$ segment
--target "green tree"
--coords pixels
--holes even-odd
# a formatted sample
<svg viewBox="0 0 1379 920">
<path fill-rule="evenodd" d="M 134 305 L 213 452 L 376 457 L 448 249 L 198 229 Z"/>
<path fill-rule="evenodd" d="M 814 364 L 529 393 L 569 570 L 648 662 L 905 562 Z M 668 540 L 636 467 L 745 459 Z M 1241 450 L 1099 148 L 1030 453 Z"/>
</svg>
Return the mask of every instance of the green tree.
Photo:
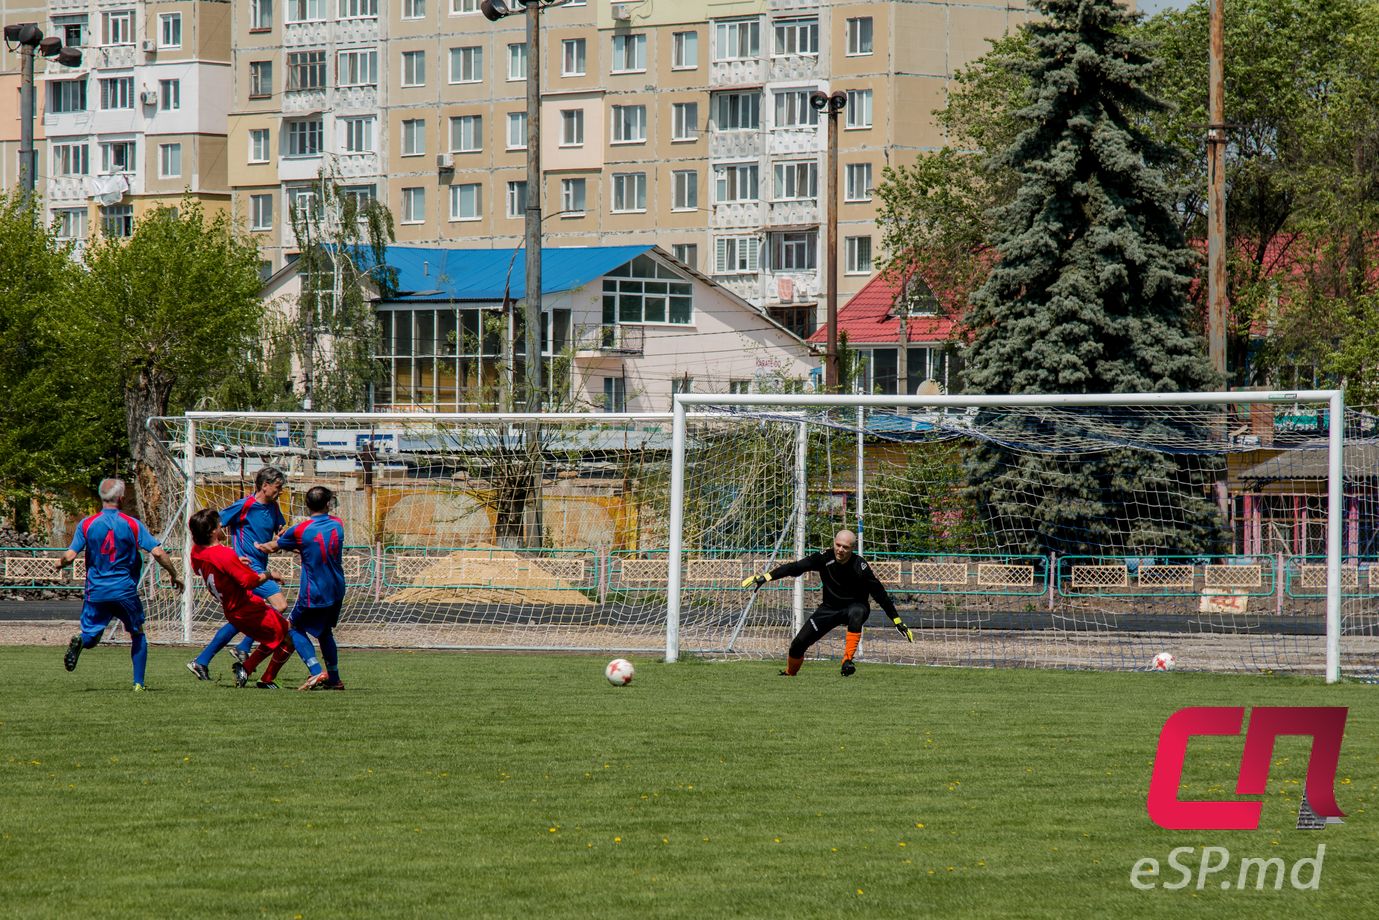
<svg viewBox="0 0 1379 920">
<path fill-rule="evenodd" d="M 999 255 L 984 283 L 971 297 L 966 389 L 979 393 L 1173 392 L 1211 389 L 1217 382 L 1190 321 L 1187 296 L 1196 261 L 1172 212 L 1161 166 L 1169 152 L 1146 132 L 1146 116 L 1164 107 L 1143 88 L 1153 65 L 1146 45 L 1129 33 L 1133 17 L 1111 0 L 1039 0 L 1034 5 L 1045 18 L 1027 25 L 1032 53 L 1007 65 L 1027 81 L 1026 104 L 1014 114 L 1021 130 L 994 161 L 1019 177 L 1014 196 L 995 212 L 994 249 Z M 1203 481 L 1171 456 L 1122 449 L 1093 454 L 1071 465 L 1051 462 L 1038 452 L 1014 452 L 996 442 L 1004 439 L 1039 440 L 1045 423 L 1021 417 L 987 420 L 988 427 L 1007 427 L 996 440 L 980 442 L 969 456 L 969 475 L 985 513 L 1010 550 L 1068 552 L 1142 550 L 1193 552 L 1212 548 L 1220 535 L 1214 507 L 1203 496 Z M 1126 518 L 1137 511 L 1122 506 L 1121 497 L 1151 481 L 1164 490 L 1152 521 Z M 1032 508 L 1023 497 L 1037 480 L 1045 499 Z M 1148 438 L 1164 428 L 1148 416 L 1140 422 Z"/>
<path fill-rule="evenodd" d="M 196 393 L 213 388 L 224 376 L 244 372 L 243 356 L 253 350 L 262 334 L 263 311 L 259 299 L 258 252 L 253 242 L 237 235 L 224 212 L 208 220 L 199 203 L 188 197 L 177 208 L 158 207 L 138 219 L 132 238 L 99 237 L 86 250 L 87 272 L 81 292 L 82 310 L 69 313 L 69 320 L 82 325 L 86 345 L 111 367 L 115 387 L 123 396 L 124 425 L 132 460 L 139 514 L 154 528 L 160 527 L 164 498 L 156 436 L 146 428 L 147 419 L 185 408 L 173 396 L 192 402 Z"/>
<path fill-rule="evenodd" d="M 92 484 L 120 454 L 118 403 L 111 395 L 99 352 L 88 351 L 73 333 L 72 316 L 79 299 L 80 267 L 72 258 L 70 247 L 57 239 L 53 228 L 41 224 L 41 209 L 15 192 L 0 198 L 0 500 L 6 508 L 4 516 L 22 530 L 28 530 L 30 502 L 37 500 L 71 504 L 75 490 Z"/>
</svg>

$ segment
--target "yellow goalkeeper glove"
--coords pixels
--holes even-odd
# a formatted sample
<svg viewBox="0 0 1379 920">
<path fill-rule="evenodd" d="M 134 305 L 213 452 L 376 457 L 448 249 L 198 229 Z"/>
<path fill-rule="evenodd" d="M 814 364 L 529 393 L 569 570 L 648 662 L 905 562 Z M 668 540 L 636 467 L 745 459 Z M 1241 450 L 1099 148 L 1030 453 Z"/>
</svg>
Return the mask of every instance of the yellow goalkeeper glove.
<svg viewBox="0 0 1379 920">
<path fill-rule="evenodd" d="M 912 643 L 914 639 L 911 629 L 905 624 L 899 616 L 894 616 L 892 620 L 895 627 L 907 640 Z"/>
<path fill-rule="evenodd" d="M 772 576 L 768 573 L 762 573 L 745 578 L 741 584 L 741 588 L 758 588 L 762 585 L 770 581 Z"/>
</svg>

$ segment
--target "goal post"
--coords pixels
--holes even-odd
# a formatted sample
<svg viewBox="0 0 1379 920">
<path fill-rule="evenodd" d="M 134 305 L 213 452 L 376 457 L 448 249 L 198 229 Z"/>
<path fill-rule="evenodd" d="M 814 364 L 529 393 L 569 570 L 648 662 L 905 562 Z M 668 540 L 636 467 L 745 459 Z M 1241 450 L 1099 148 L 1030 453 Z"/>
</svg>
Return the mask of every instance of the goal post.
<svg viewBox="0 0 1379 920">
<path fill-rule="evenodd" d="M 779 481 L 791 504 L 809 503 L 792 546 L 802 556 L 806 516 L 812 536 L 856 522 L 868 560 L 892 577 L 902 612 L 909 607 L 923 651 L 908 653 L 878 630 L 867 631 L 869 653 L 896 660 L 1078 667 L 1145 667 L 1156 643 L 1191 647 L 1179 660 L 1187 667 L 1232 670 L 1291 670 L 1339 680 L 1347 621 L 1357 670 L 1373 667 L 1374 598 L 1379 598 L 1379 558 L 1371 569 L 1374 499 L 1368 447 L 1379 435 L 1371 416 L 1347 415 L 1340 389 L 1192 393 L 984 396 L 676 395 L 672 419 L 665 659 L 678 659 L 692 624 L 735 619 L 744 593 L 685 576 L 722 542 L 689 518 L 696 507 L 725 503 L 754 471 L 710 468 L 699 455 L 702 446 L 738 431 L 782 428 L 779 469 L 752 482 Z M 803 613 L 802 585 L 797 579 L 786 619 L 784 597 L 762 606 L 756 635 L 779 656 Z M 756 525 L 736 523 L 744 558 L 776 543 L 777 513 Z M 1354 467 L 1346 467 L 1347 423 L 1364 452 Z M 1343 577 L 1367 579 L 1364 591 L 1343 592 Z M 855 472 L 842 455 L 856 448 Z"/>
</svg>

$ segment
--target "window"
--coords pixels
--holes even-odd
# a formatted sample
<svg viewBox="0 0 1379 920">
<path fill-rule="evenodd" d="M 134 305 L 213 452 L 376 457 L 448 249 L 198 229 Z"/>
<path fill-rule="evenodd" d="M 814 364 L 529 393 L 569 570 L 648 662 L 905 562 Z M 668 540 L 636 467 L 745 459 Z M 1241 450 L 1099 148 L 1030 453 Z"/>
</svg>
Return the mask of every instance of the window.
<svg viewBox="0 0 1379 920">
<path fill-rule="evenodd" d="M 511 150 L 526 149 L 527 145 L 527 112 L 514 112 L 507 115 L 507 149 Z"/>
<path fill-rule="evenodd" d="M 693 141 L 699 138 L 698 113 L 698 102 L 688 102 L 686 103 L 672 103 L 673 122 L 672 131 L 672 141 Z"/>
<path fill-rule="evenodd" d="M 817 185 L 818 169 L 816 161 L 793 161 L 774 164 L 774 199 L 779 200 L 805 200 L 817 198 Z"/>
<path fill-rule="evenodd" d="M 291 91 L 314 90 L 323 89 L 326 84 L 325 50 L 295 52 L 287 54 L 288 78 L 287 89 Z"/>
<path fill-rule="evenodd" d="M 759 271 L 759 243 L 756 237 L 749 236 L 728 236 L 715 239 L 715 272 L 722 274 L 753 273 Z"/>
<path fill-rule="evenodd" d="M 182 17 L 181 13 L 159 14 L 159 48 L 180 48 L 182 43 Z"/>
<path fill-rule="evenodd" d="M 102 110 L 127 109 L 133 108 L 134 90 L 133 77 L 102 78 L 100 82 L 101 94 L 101 106 Z"/>
<path fill-rule="evenodd" d="M 779 20 L 775 22 L 775 45 L 773 51 L 776 56 L 797 55 L 818 55 L 818 19 L 814 17 L 806 18 Z"/>
<path fill-rule="evenodd" d="M 424 18 L 426 14 L 426 0 L 404 0 L 401 19 L 417 19 Z"/>
<path fill-rule="evenodd" d="M 250 31 L 266 31 L 271 30 L 273 17 L 273 0 L 250 0 Z"/>
<path fill-rule="evenodd" d="M 59 114 L 85 111 L 87 106 L 87 82 L 84 78 L 72 80 L 55 80 L 49 82 L 50 90 L 48 111 L 54 114 Z"/>
<path fill-rule="evenodd" d="M 673 50 L 672 65 L 673 69 L 697 69 L 698 33 L 693 31 L 686 32 L 677 32 L 673 34 Z"/>
<path fill-rule="evenodd" d="M 586 197 L 587 183 L 585 178 L 569 178 L 561 180 L 561 209 L 569 215 L 582 214 L 586 211 Z"/>
<path fill-rule="evenodd" d="M 324 20 L 325 0 L 285 0 L 284 20 L 289 23 Z"/>
<path fill-rule="evenodd" d="M 562 76 L 582 76 L 586 74 L 586 41 L 583 37 L 574 39 L 567 39 L 562 42 Z"/>
<path fill-rule="evenodd" d="M 527 71 L 527 46 L 525 42 L 508 44 L 508 81 L 521 81 L 526 79 Z"/>
<path fill-rule="evenodd" d="M 451 137 L 450 144 L 451 151 L 464 153 L 481 151 L 483 146 L 482 137 L 482 115 L 477 115 L 454 116 L 450 120 Z"/>
<path fill-rule="evenodd" d="M 772 269 L 776 271 L 814 271 L 817 267 L 818 232 L 813 230 L 780 232 L 771 234 L 772 242 Z"/>
<path fill-rule="evenodd" d="M 182 145 L 178 143 L 159 145 L 159 178 L 176 178 L 182 176 Z"/>
<path fill-rule="evenodd" d="M 102 232 L 107 237 L 127 238 L 133 235 L 133 205 L 114 205 L 101 208 Z"/>
<path fill-rule="evenodd" d="M 872 238 L 868 236 L 852 236 L 845 238 L 846 263 L 845 268 L 846 274 L 869 274 L 873 271 L 872 252 Z"/>
<path fill-rule="evenodd" d="M 378 64 L 377 50 L 353 50 L 339 52 L 337 66 L 337 86 L 373 86 L 377 85 Z"/>
<path fill-rule="evenodd" d="M 481 185 L 477 183 L 454 185 L 450 187 L 450 220 L 455 221 L 469 221 L 481 219 Z"/>
<path fill-rule="evenodd" d="M 406 156 L 425 155 L 425 119 L 406 119 L 401 122 L 402 136 L 402 148 L 401 155 Z"/>
<path fill-rule="evenodd" d="M 621 413 L 626 411 L 625 382 L 622 377 L 604 377 L 603 381 L 604 389 L 604 411 L 610 413 Z"/>
<path fill-rule="evenodd" d="M 103 173 L 132 172 L 135 167 L 135 142 L 131 141 L 116 141 L 101 143 Z"/>
<path fill-rule="evenodd" d="M 254 163 L 267 163 L 270 158 L 270 130 L 266 128 L 260 129 L 250 129 L 249 134 L 249 162 Z"/>
<path fill-rule="evenodd" d="M 868 201 L 872 199 L 872 163 L 854 163 L 846 165 L 845 176 L 845 201 Z"/>
<path fill-rule="evenodd" d="M 506 200 L 506 214 L 508 218 L 516 218 L 524 216 L 526 208 L 526 193 L 527 183 L 523 181 L 509 181 L 507 185 Z"/>
<path fill-rule="evenodd" d="M 450 0 L 450 11 L 452 15 L 457 14 L 480 12 L 480 0 Z"/>
<path fill-rule="evenodd" d="M 729 381 L 729 389 L 728 391 L 730 395 L 745 395 L 751 393 L 751 380 L 734 379 Z"/>
<path fill-rule="evenodd" d="M 848 90 L 847 94 L 846 113 L 846 128 L 871 128 L 873 122 L 872 103 L 873 95 L 871 90 Z"/>
<path fill-rule="evenodd" d="M 134 23 L 132 10 L 123 10 L 102 13 L 102 21 L 104 44 L 109 45 L 125 45 L 133 43 L 133 27 Z"/>
<path fill-rule="evenodd" d="M 722 92 L 715 95 L 715 119 L 719 130 L 754 130 L 760 127 L 760 108 L 761 96 L 760 92 Z"/>
<path fill-rule="evenodd" d="M 745 164 L 721 165 L 715 167 L 715 201 L 719 203 L 755 201 L 758 197 L 758 184 L 759 166 L 753 162 Z"/>
<path fill-rule="evenodd" d="M 378 0 L 339 0 L 339 19 L 363 18 L 377 18 L 378 12 Z"/>
<path fill-rule="evenodd" d="M 678 394 L 687 394 L 693 392 L 693 377 L 686 373 L 676 377 L 671 380 L 671 388 L 672 396 Z"/>
<path fill-rule="evenodd" d="M 425 221 L 425 189 L 421 187 L 402 188 L 402 223 L 407 224 L 421 223 Z"/>
<path fill-rule="evenodd" d="M 672 255 L 679 261 L 692 268 L 696 266 L 698 261 L 697 244 L 689 243 L 672 244 Z"/>
<path fill-rule="evenodd" d="M 250 229 L 254 231 L 266 231 L 272 229 L 273 217 L 273 196 L 269 194 L 256 194 L 250 196 Z"/>
<path fill-rule="evenodd" d="M 696 170 L 673 171 L 673 201 L 672 206 L 674 210 L 698 210 L 698 181 L 699 175 Z"/>
<path fill-rule="evenodd" d="M 561 110 L 561 146 L 582 146 L 584 142 L 584 111 L 581 109 Z"/>
<path fill-rule="evenodd" d="M 810 103 L 811 89 L 789 89 L 775 92 L 775 126 L 779 128 L 796 128 L 817 126 L 819 122 L 819 113 Z"/>
<path fill-rule="evenodd" d="M 81 176 L 88 175 L 90 170 L 89 155 L 89 148 L 86 143 L 78 144 L 54 144 L 52 148 L 53 154 L 53 174 L 59 176 Z"/>
<path fill-rule="evenodd" d="M 272 96 L 272 79 L 273 63 L 269 61 L 257 61 L 249 63 L 249 98 L 265 98 Z"/>
<path fill-rule="evenodd" d="M 180 80 L 174 79 L 168 80 L 159 80 L 159 87 L 160 110 L 167 111 L 180 109 Z"/>
<path fill-rule="evenodd" d="M 611 73 L 619 73 L 645 72 L 646 68 L 646 34 L 633 34 L 631 35 L 614 35 L 612 39 L 612 56 Z"/>
<path fill-rule="evenodd" d="M 621 323 L 670 323 L 686 325 L 691 323 L 693 286 L 691 282 L 664 264 L 643 254 L 606 274 L 603 283 L 603 310 L 602 321 L 605 326 Z"/>
<path fill-rule="evenodd" d="M 425 72 L 425 51 L 421 50 L 403 51 L 401 55 L 402 69 L 402 83 L 403 87 L 412 86 L 424 86 L 426 81 Z"/>
<path fill-rule="evenodd" d="M 619 213 L 645 212 L 646 208 L 646 173 L 615 173 L 612 177 L 613 197 L 612 212 Z"/>
<path fill-rule="evenodd" d="M 57 235 L 59 239 L 68 240 L 83 240 L 87 237 L 88 214 L 87 209 L 83 208 L 59 209 L 54 211 L 54 217 L 57 224 Z"/>
<path fill-rule="evenodd" d="M 628 106 L 613 105 L 611 110 L 612 128 L 612 143 L 629 143 L 646 142 L 646 107 L 642 105 Z"/>
<path fill-rule="evenodd" d="M 846 27 L 847 56 L 869 55 L 873 53 L 873 19 L 869 17 L 847 18 Z"/>
<path fill-rule="evenodd" d="M 356 186 L 346 186 L 340 189 L 342 197 L 352 203 L 357 215 L 372 203 L 376 201 L 376 190 L 373 184 Z"/>
<path fill-rule="evenodd" d="M 756 58 L 760 56 L 760 21 L 756 19 L 719 21 L 715 23 L 715 61 L 724 61 Z"/>
<path fill-rule="evenodd" d="M 354 153 L 358 154 L 374 152 L 375 116 L 362 116 L 358 117 L 343 117 L 338 119 L 341 129 L 341 150 L 345 153 Z"/>
<path fill-rule="evenodd" d="M 450 67 L 449 82 L 453 84 L 479 82 L 483 81 L 483 50 L 481 46 L 468 46 L 450 49 Z"/>
<path fill-rule="evenodd" d="M 323 216 L 320 200 L 313 185 L 291 187 L 287 189 L 288 213 L 302 218 L 320 220 Z"/>
<path fill-rule="evenodd" d="M 63 45 L 84 48 L 88 43 L 87 15 L 77 16 L 52 16 L 54 30 L 60 33 Z"/>
<path fill-rule="evenodd" d="M 323 147 L 323 121 L 318 117 L 309 119 L 285 121 L 284 128 L 286 135 L 286 157 L 304 157 L 321 155 Z"/>
</svg>

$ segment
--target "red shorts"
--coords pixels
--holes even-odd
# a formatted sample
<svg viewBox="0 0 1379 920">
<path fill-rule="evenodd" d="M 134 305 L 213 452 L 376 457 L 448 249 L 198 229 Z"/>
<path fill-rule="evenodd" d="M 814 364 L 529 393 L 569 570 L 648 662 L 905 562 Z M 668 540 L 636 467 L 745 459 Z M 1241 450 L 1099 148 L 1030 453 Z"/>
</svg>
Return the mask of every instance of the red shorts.
<svg viewBox="0 0 1379 920">
<path fill-rule="evenodd" d="M 277 611 L 262 601 L 255 604 L 225 612 L 226 619 L 241 632 L 260 642 L 269 649 L 276 649 L 288 637 L 289 625 Z"/>
</svg>

